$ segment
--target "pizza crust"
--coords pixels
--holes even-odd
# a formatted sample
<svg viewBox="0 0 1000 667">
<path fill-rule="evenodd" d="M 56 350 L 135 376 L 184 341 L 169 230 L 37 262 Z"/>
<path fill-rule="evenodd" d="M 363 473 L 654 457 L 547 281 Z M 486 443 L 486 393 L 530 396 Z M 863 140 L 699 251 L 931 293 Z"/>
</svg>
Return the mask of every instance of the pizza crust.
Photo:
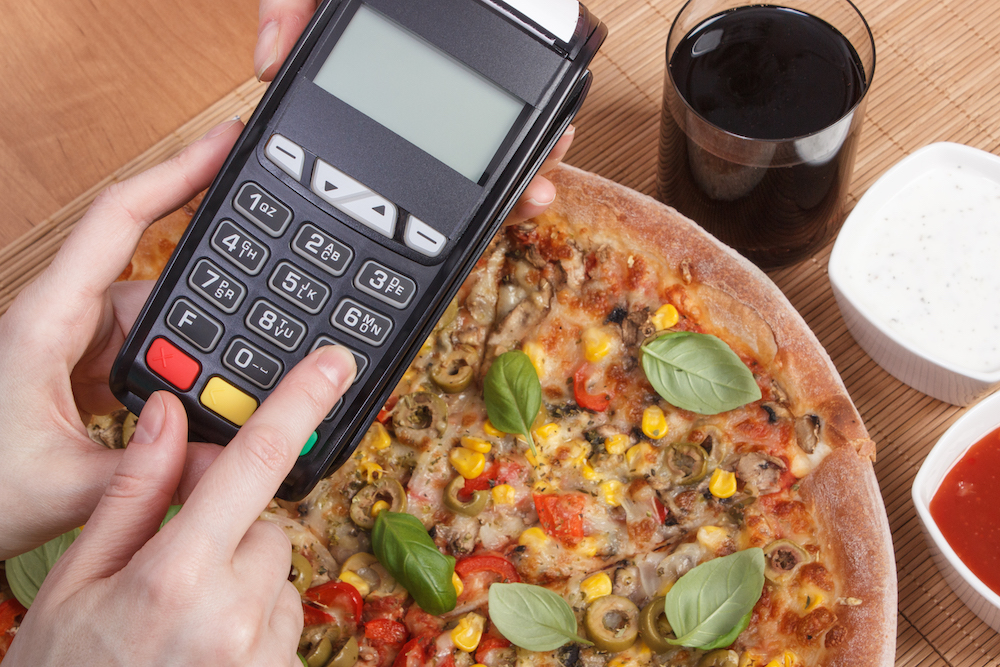
<svg viewBox="0 0 1000 667">
<path fill-rule="evenodd" d="M 897 611 L 896 570 L 890 530 L 877 480 L 871 462 L 845 447 L 832 452 L 802 484 L 802 496 L 812 505 L 826 553 L 831 554 L 834 570 L 841 575 L 843 597 L 861 600 L 857 606 L 839 605 L 836 610 L 838 621 L 848 629 L 845 642 L 828 650 L 826 663 L 828 667 L 853 665 L 890 666 L 894 664 Z"/>
<path fill-rule="evenodd" d="M 834 446 L 847 445 L 874 461 L 875 448 L 828 354 L 805 322 L 783 294 L 760 269 L 673 209 L 649 197 L 591 173 L 563 165 L 548 176 L 556 184 L 558 194 L 550 212 L 572 219 L 591 219 L 596 233 L 603 229 L 637 248 L 655 248 L 669 270 L 690 272 L 691 284 L 704 285 L 728 295 L 759 317 L 751 318 L 745 310 L 722 323 L 724 329 L 737 328 L 733 333 L 750 344 L 769 347 L 761 341 L 773 340 L 777 348 L 773 368 L 783 382 L 796 415 L 812 413 L 823 418 L 827 441 Z M 703 296 L 702 301 L 710 302 L 715 292 Z"/>
</svg>

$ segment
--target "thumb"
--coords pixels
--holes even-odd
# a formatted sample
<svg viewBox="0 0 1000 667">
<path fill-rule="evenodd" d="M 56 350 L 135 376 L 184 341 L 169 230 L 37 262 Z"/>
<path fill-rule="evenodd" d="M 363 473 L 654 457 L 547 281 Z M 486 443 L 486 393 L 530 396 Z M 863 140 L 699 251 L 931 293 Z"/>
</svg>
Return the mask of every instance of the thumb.
<svg viewBox="0 0 1000 667">
<path fill-rule="evenodd" d="M 152 394 L 142 410 L 133 436 L 97 507 L 77 541 L 66 555 L 65 574 L 78 581 L 108 577 L 123 568 L 143 545 L 156 534 L 182 476 L 187 452 L 187 418 L 180 400 L 167 391 Z"/>
</svg>

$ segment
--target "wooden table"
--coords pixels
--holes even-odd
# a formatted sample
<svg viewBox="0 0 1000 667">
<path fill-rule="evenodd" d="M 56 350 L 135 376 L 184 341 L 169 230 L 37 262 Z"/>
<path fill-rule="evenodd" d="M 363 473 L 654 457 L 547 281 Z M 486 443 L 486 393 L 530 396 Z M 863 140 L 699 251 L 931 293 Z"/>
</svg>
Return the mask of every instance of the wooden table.
<svg viewBox="0 0 1000 667">
<path fill-rule="evenodd" d="M 96 191 L 93 185 L 125 176 L 173 152 L 234 110 L 250 110 L 264 89 L 248 80 L 256 25 L 255 0 L 188 0 L 183 9 L 177 0 L 98 0 L 70 11 L 75 17 L 50 18 L 54 0 L 0 0 L 0 57 L 5 66 L 0 111 L 0 177 L 5 185 L 0 197 L 0 313 L 28 278 L 41 269 Z M 849 337 L 825 277 L 829 246 L 808 261 L 770 274 L 816 333 L 832 357 L 879 448 L 876 467 L 893 535 L 899 573 L 897 667 L 1000 667 L 1000 638 L 955 597 L 931 562 L 909 494 L 915 472 L 937 438 L 963 411 L 907 388 L 879 368 Z M 937 141 L 955 141 L 1000 154 L 1000 5 L 994 0 L 857 0 L 876 37 L 877 64 L 848 208 L 892 164 L 923 145 Z M 596 83 L 577 121 L 577 140 L 567 161 L 649 194 L 653 194 L 663 67 L 663 48 L 669 26 L 683 0 L 586 0 L 589 7 L 607 23 L 612 33 L 593 65 Z M 197 26 L 198 10 L 224 19 Z M 216 28 L 225 32 L 225 39 L 208 37 Z"/>
</svg>

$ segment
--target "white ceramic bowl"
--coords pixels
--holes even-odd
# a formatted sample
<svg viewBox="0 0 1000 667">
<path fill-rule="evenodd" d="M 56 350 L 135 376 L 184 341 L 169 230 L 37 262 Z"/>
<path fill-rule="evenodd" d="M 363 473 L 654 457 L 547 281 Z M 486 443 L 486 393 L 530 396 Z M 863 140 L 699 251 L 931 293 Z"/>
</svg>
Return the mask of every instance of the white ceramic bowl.
<svg viewBox="0 0 1000 667">
<path fill-rule="evenodd" d="M 948 340 L 941 340 L 939 345 L 919 345 L 902 337 L 883 316 L 866 303 L 857 274 L 860 270 L 856 260 L 871 244 L 873 226 L 885 224 L 880 212 L 893 197 L 933 170 L 958 168 L 963 177 L 984 178 L 1000 185 L 1000 157 L 961 144 L 935 143 L 918 150 L 892 167 L 867 191 L 845 222 L 834 246 L 829 264 L 829 276 L 836 300 L 851 334 L 861 347 L 884 369 L 901 381 L 933 397 L 960 406 L 968 405 L 1000 385 L 1000 367 L 984 372 L 963 367 L 941 356 L 941 346 L 948 345 Z M 918 271 L 937 279 L 948 267 L 929 265 Z M 893 277 L 898 280 L 911 280 L 913 275 Z M 983 308 L 993 308 L 993 304 L 984 303 Z"/>
<path fill-rule="evenodd" d="M 1000 595 L 990 589 L 965 565 L 945 539 L 930 512 L 930 503 L 946 475 L 973 445 L 1000 426 L 1000 392 L 986 399 L 957 420 L 940 438 L 924 461 L 913 483 L 912 498 L 934 561 L 949 585 L 963 602 L 990 627 L 1000 633 Z"/>
</svg>

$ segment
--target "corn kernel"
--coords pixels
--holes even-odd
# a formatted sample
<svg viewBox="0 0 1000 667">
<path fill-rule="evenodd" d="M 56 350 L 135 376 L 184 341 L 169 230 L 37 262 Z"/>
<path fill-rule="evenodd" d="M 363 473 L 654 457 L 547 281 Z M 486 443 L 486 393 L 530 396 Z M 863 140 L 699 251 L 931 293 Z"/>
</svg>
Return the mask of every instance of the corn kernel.
<svg viewBox="0 0 1000 667">
<path fill-rule="evenodd" d="M 556 435 L 559 431 L 559 425 L 553 422 L 549 422 L 540 426 L 533 431 L 541 439 L 547 439 Z"/>
<path fill-rule="evenodd" d="M 796 654 L 791 651 L 786 649 L 782 655 L 783 667 L 793 667 L 796 663 L 798 659 Z"/>
<path fill-rule="evenodd" d="M 741 655 L 739 661 L 739 667 L 761 667 L 762 656 L 750 651 L 744 651 Z"/>
<path fill-rule="evenodd" d="M 611 594 L 612 590 L 612 581 L 607 573 L 601 572 L 590 576 L 582 581 L 580 587 L 585 596 L 585 602 L 589 604 L 598 598 Z"/>
<path fill-rule="evenodd" d="M 599 481 L 602 477 L 598 472 L 593 469 L 590 465 L 585 463 L 582 468 L 582 474 L 585 479 L 589 481 Z"/>
<path fill-rule="evenodd" d="M 486 454 L 490 452 L 492 448 L 492 444 L 484 439 L 470 436 L 462 436 L 460 440 L 461 446 L 479 453 Z"/>
<path fill-rule="evenodd" d="M 477 648 L 481 640 L 485 623 L 485 618 L 475 613 L 470 612 L 460 620 L 456 626 L 451 632 L 451 637 L 454 644 L 461 650 L 465 652 L 472 652 Z"/>
<path fill-rule="evenodd" d="M 728 537 L 728 532 L 723 528 L 715 526 L 701 526 L 697 532 L 697 541 L 707 548 L 712 551 L 718 551 L 724 544 Z"/>
<path fill-rule="evenodd" d="M 485 469 L 486 460 L 484 454 L 462 447 L 455 447 L 450 450 L 449 455 L 449 460 L 456 471 L 466 479 L 473 479 L 479 476 Z"/>
<path fill-rule="evenodd" d="M 734 473 L 726 471 L 721 468 L 716 468 L 713 472 L 709 484 L 709 490 L 716 497 L 721 499 L 728 498 L 735 494 L 737 488 L 736 477 Z"/>
<path fill-rule="evenodd" d="M 669 592 L 676 582 L 674 581 L 667 581 L 657 590 L 656 595 L 659 596 L 666 596 L 668 592 Z"/>
<path fill-rule="evenodd" d="M 348 570 L 346 570 L 340 574 L 339 579 L 357 589 L 362 598 L 366 597 L 370 592 L 370 586 L 366 580 L 355 572 Z"/>
<path fill-rule="evenodd" d="M 511 485 L 505 484 L 499 484 L 491 489 L 491 494 L 495 504 L 504 505 L 511 505 L 515 503 L 516 499 L 516 490 Z"/>
<path fill-rule="evenodd" d="M 609 505 L 613 507 L 617 507 L 621 505 L 623 501 L 624 489 L 624 485 L 618 480 L 612 479 L 601 483 L 599 487 L 605 501 Z"/>
<path fill-rule="evenodd" d="M 367 435 L 371 437 L 371 445 L 373 449 L 378 451 L 388 448 L 391 444 L 391 438 L 384 425 L 377 421 L 372 424 Z"/>
<path fill-rule="evenodd" d="M 529 342 L 522 345 L 522 350 L 528 357 L 535 369 L 537 376 L 542 377 L 546 358 L 544 349 L 540 343 L 534 342 Z"/>
<path fill-rule="evenodd" d="M 362 474 L 364 474 L 368 483 L 372 484 L 384 475 L 384 469 L 377 463 L 366 458 L 359 462 L 358 467 Z"/>
<path fill-rule="evenodd" d="M 539 463 L 537 457 L 532 453 L 530 449 L 524 451 L 524 455 L 526 459 L 532 467 L 537 467 Z"/>
<path fill-rule="evenodd" d="M 823 594 L 815 590 L 811 590 L 805 595 L 804 604 L 804 611 L 811 611 L 823 603 L 825 599 Z"/>
<path fill-rule="evenodd" d="M 647 455 L 654 449 L 647 443 L 643 442 L 629 448 L 625 454 L 626 461 L 632 470 L 636 469 L 647 463 Z"/>
<path fill-rule="evenodd" d="M 464 591 L 464 584 L 461 578 L 457 573 L 453 572 L 452 579 L 452 584 L 456 591 L 456 596 L 461 596 Z"/>
<path fill-rule="evenodd" d="M 577 544 L 575 549 L 581 556 L 590 557 L 595 557 L 602 546 L 604 546 L 602 537 L 594 536 L 583 537 Z"/>
<path fill-rule="evenodd" d="M 676 325 L 679 320 L 679 314 L 676 308 L 671 304 L 664 304 L 655 312 L 651 319 L 657 331 L 668 329 Z"/>
<path fill-rule="evenodd" d="M 600 329 L 591 327 L 584 330 L 581 337 L 584 347 L 584 355 L 587 361 L 594 362 L 601 360 L 611 351 L 612 345 L 612 339 L 610 335 Z"/>
<path fill-rule="evenodd" d="M 625 453 L 630 444 L 630 440 L 628 436 L 623 434 L 614 434 L 606 439 L 605 443 L 605 447 L 608 453 L 614 455 L 621 455 Z"/>
<path fill-rule="evenodd" d="M 488 419 L 484 422 L 483 429 L 486 434 L 492 437 L 504 437 L 506 434 L 493 426 Z"/>
<path fill-rule="evenodd" d="M 540 546 L 546 543 L 549 539 L 548 535 L 539 527 L 535 526 L 523 531 L 519 537 L 518 541 L 519 545 L 526 546 Z"/>
<path fill-rule="evenodd" d="M 377 517 L 379 513 L 390 508 L 391 506 L 387 501 L 383 500 L 379 500 L 372 504 L 372 507 L 369 514 L 373 517 Z"/>
<path fill-rule="evenodd" d="M 648 437 L 652 439 L 658 439 L 663 437 L 667 434 L 668 428 L 665 416 L 661 408 L 654 405 L 646 408 L 643 413 L 642 420 L 642 432 Z"/>
</svg>

